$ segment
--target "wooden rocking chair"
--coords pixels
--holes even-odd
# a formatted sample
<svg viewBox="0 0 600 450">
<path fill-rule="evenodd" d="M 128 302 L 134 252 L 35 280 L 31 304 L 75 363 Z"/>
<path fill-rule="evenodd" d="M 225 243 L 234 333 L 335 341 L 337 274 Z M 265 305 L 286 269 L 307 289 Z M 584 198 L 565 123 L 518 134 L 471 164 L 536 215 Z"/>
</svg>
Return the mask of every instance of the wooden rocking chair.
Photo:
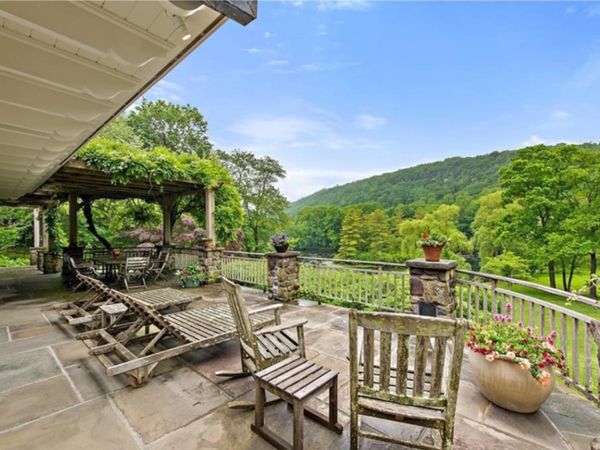
<svg viewBox="0 0 600 450">
<path fill-rule="evenodd" d="M 292 321 L 284 324 L 277 324 L 257 330 L 253 325 L 239 286 L 224 277 L 223 284 L 227 297 L 232 316 L 236 325 L 239 337 L 241 350 L 241 372 L 220 371 L 215 374 L 219 376 L 235 377 L 248 376 L 269 367 L 295 354 L 305 358 L 305 350 L 303 325 L 308 321 L 304 319 Z M 243 402 L 232 402 L 228 405 L 232 408 L 252 408 L 255 404 Z M 296 328 L 296 333 L 289 331 Z"/>
<path fill-rule="evenodd" d="M 350 343 L 351 435 L 351 449 L 358 449 L 359 436 L 412 447 L 426 449 L 452 449 L 455 415 L 466 328 L 466 321 L 417 316 L 406 314 L 376 313 L 351 311 L 349 317 Z M 441 437 L 441 447 L 425 442 L 396 438 L 361 429 L 358 422 L 360 414 L 424 427 L 423 431 L 430 429 L 437 429 Z M 359 345 L 359 328 L 362 329 L 362 343 Z M 410 356 L 410 348 L 414 349 L 414 355 Z M 416 341 L 416 346 L 411 346 L 411 341 Z M 433 341 L 433 351 L 428 348 Z M 447 348 L 451 354 L 446 357 Z"/>
</svg>

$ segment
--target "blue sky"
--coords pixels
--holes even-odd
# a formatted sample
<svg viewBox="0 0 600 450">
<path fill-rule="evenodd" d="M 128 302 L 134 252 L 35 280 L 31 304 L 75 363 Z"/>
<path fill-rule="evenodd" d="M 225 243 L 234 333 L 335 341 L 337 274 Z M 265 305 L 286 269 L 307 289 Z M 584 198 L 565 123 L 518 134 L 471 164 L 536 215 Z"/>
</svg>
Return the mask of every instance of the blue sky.
<svg viewBox="0 0 600 450">
<path fill-rule="evenodd" d="M 259 18 L 245 28 L 229 21 L 155 87 L 147 96 L 195 105 L 208 119 L 210 137 L 216 146 L 228 151 L 237 148 L 277 158 L 288 171 L 288 178 L 279 186 L 292 201 L 322 188 L 377 174 L 457 155 L 466 156 L 538 143 L 600 141 L 600 3 L 559 3 L 422 2 L 418 3 L 353 0 L 259 2 Z"/>
</svg>

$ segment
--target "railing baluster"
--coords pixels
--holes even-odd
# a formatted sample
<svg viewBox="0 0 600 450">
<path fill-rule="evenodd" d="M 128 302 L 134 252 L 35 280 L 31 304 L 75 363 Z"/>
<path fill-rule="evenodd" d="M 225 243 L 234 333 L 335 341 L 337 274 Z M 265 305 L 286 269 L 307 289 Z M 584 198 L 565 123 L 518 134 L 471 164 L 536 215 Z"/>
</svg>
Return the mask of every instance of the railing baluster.
<svg viewBox="0 0 600 450">
<path fill-rule="evenodd" d="M 540 327 L 541 335 L 544 336 L 546 335 L 545 316 L 546 310 L 544 306 L 540 305 L 539 309 L 540 311 L 539 317 L 540 321 Z"/>
<path fill-rule="evenodd" d="M 567 322 L 566 315 L 563 313 L 560 314 L 561 334 L 561 349 L 565 358 L 565 361 L 568 357 L 567 348 Z"/>
<path fill-rule="evenodd" d="M 579 348 L 578 344 L 579 336 L 579 321 L 573 317 L 572 338 L 571 346 L 572 354 L 572 377 L 575 384 L 579 384 Z"/>
<path fill-rule="evenodd" d="M 584 355 L 585 377 L 585 388 L 588 392 L 592 392 L 592 386 L 593 382 L 592 377 L 592 367 L 591 360 L 592 362 L 591 349 L 592 345 L 591 344 L 591 332 L 590 328 L 587 324 L 584 328 Z"/>
</svg>

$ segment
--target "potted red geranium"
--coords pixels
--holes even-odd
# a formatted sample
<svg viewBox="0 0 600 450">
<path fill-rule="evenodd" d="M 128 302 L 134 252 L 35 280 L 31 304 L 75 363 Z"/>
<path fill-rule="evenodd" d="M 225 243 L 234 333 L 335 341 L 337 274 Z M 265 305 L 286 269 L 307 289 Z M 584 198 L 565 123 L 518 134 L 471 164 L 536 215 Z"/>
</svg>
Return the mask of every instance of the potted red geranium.
<svg viewBox="0 0 600 450">
<path fill-rule="evenodd" d="M 436 262 L 440 261 L 441 255 L 444 247 L 447 243 L 449 241 L 448 238 L 442 235 L 435 235 L 424 232 L 421 237 L 416 243 L 423 248 L 426 261 Z"/>
<path fill-rule="evenodd" d="M 556 331 L 552 331 L 549 336 L 537 336 L 531 327 L 524 328 L 521 324 L 514 324 L 510 315 L 511 307 L 509 303 L 506 307 L 507 314 L 494 314 L 492 323 L 484 324 L 473 324 L 469 329 L 468 343 L 469 353 L 469 362 L 481 393 L 491 402 L 514 412 L 529 413 L 536 411 L 552 392 L 555 380 L 554 371 L 556 367 L 566 373 L 566 363 L 563 353 L 555 347 Z"/>
</svg>

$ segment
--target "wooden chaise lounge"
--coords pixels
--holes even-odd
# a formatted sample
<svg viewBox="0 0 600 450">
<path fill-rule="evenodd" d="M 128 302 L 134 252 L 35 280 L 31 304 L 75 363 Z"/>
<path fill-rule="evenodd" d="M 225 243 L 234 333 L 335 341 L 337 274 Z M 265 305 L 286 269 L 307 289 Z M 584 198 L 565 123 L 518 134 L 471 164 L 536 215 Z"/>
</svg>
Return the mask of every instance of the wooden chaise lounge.
<svg viewBox="0 0 600 450">
<path fill-rule="evenodd" d="M 71 326 L 84 325 L 89 329 L 95 328 L 100 325 L 101 306 L 106 306 L 117 302 L 114 297 L 113 293 L 117 291 L 111 289 L 101 281 L 91 277 L 78 273 L 77 278 L 93 295 L 84 301 L 80 300 L 73 302 L 56 305 L 55 309 L 59 310 L 60 315 L 66 319 Z M 193 294 L 189 294 L 176 289 L 168 288 L 157 289 L 141 292 L 130 295 L 136 300 L 158 311 L 162 311 L 171 308 L 176 308 L 183 310 L 192 302 L 201 298 L 201 296 Z"/>
<path fill-rule="evenodd" d="M 162 314 L 146 304 L 135 300 L 132 296 L 114 290 L 111 295 L 115 300 L 127 306 L 128 310 L 136 315 L 137 319 L 124 328 L 118 321 L 106 328 L 79 334 L 76 339 L 82 340 L 90 349 L 90 354 L 96 356 L 106 368 L 106 373 L 111 376 L 126 373 L 130 384 L 135 387 L 145 384 L 151 379 L 154 370 L 158 363 L 196 349 L 206 348 L 232 339 L 237 336 L 236 327 L 228 305 L 224 303 L 207 304 L 203 306 L 169 314 Z M 249 312 L 253 328 L 258 329 L 266 326 L 280 323 L 279 309 L 283 305 L 269 305 Z"/>
</svg>

